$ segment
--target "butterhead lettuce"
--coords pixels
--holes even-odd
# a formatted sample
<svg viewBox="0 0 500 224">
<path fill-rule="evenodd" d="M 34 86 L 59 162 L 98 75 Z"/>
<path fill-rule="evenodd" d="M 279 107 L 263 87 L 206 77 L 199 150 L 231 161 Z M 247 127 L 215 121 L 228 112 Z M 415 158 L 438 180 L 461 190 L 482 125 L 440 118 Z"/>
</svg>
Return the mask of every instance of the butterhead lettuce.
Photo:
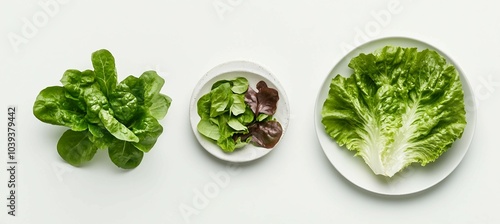
<svg viewBox="0 0 500 224">
<path fill-rule="evenodd" d="M 91 160 L 98 149 L 107 149 L 111 161 L 117 166 L 124 169 L 131 169 L 137 167 L 141 162 L 144 154 L 150 151 L 164 130 L 158 120 L 164 118 L 167 113 L 171 103 L 171 98 L 159 92 L 166 81 L 154 71 L 146 71 L 139 77 L 129 76 L 122 81 L 118 83 L 114 57 L 108 50 L 102 49 L 92 53 L 91 59 L 94 70 L 81 71 L 73 69 L 66 70 L 61 80 L 62 86 L 53 86 L 43 89 L 37 97 L 33 107 L 33 113 L 40 121 L 55 125 L 65 126 L 69 128 L 60 138 L 57 145 L 57 150 L 60 156 L 71 165 L 79 166 Z"/>
<path fill-rule="evenodd" d="M 344 146 L 349 150 L 354 151 L 356 156 L 362 157 L 375 174 L 391 177 L 413 163 L 418 163 L 423 166 L 434 161 L 450 148 L 453 142 L 462 136 L 466 124 L 464 96 L 459 74 L 453 65 L 447 63 L 444 57 L 432 50 L 419 51 L 415 48 L 406 48 L 387 46 L 369 54 L 362 54 L 352 59 L 348 65 L 352 72 L 349 77 L 338 75 L 331 80 L 330 89 L 322 110 L 322 122 L 326 131 L 340 146 Z"/>
</svg>

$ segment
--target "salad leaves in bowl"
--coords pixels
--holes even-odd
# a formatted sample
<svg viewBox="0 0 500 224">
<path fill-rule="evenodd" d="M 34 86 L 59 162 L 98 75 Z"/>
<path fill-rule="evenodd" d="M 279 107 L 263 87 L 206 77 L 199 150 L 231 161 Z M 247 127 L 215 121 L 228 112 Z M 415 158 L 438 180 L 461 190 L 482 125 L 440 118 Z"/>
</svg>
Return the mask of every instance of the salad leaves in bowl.
<svg viewBox="0 0 500 224">
<path fill-rule="evenodd" d="M 200 81 L 193 92 L 190 107 L 190 119 L 194 134 L 200 143 L 209 153 L 222 160 L 233 162 L 245 162 L 255 160 L 269 153 L 279 142 L 282 138 L 288 125 L 289 113 L 288 100 L 278 81 L 265 69 L 254 63 L 242 61 L 233 61 L 218 66 L 209 71 Z"/>
<path fill-rule="evenodd" d="M 375 192 L 386 194 L 403 194 L 416 192 L 427 188 L 439 182 L 455 168 L 464 156 L 471 141 L 475 123 L 476 111 L 471 89 L 462 71 L 451 58 L 431 45 L 411 38 L 395 37 L 380 39 L 364 44 L 346 55 L 332 70 L 320 91 L 316 105 L 316 129 L 324 152 L 339 172 L 356 185 Z"/>
<path fill-rule="evenodd" d="M 165 118 L 171 103 L 171 98 L 159 92 L 166 81 L 154 71 L 146 71 L 139 77 L 129 76 L 118 83 L 114 58 L 108 50 L 103 49 L 92 53 L 92 64 L 94 69 L 81 71 L 73 69 L 66 70 L 61 80 L 62 86 L 51 86 L 42 90 L 37 97 L 33 107 L 33 112 L 36 118 L 43 122 L 54 125 L 64 126 L 70 128 L 62 135 L 57 144 L 57 150 L 60 156 L 71 165 L 79 166 L 90 161 L 99 149 L 107 149 L 111 161 L 117 166 L 124 169 L 131 169 L 136 167 L 141 163 L 144 154 L 150 151 L 164 130 L 158 120 Z"/>
</svg>

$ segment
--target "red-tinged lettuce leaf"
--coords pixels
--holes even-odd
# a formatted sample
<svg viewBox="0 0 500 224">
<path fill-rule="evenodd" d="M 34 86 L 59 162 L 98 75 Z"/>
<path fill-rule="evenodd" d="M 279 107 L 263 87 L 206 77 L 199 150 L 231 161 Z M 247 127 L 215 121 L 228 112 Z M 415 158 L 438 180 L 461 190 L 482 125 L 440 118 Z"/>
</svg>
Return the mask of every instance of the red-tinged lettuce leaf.
<svg viewBox="0 0 500 224">
<path fill-rule="evenodd" d="M 251 137 L 251 143 L 257 146 L 267 148 L 273 148 L 277 144 L 280 139 L 282 135 L 283 131 L 282 127 L 280 123 L 276 121 L 268 121 L 266 122 L 261 122 L 252 124 L 248 127 L 249 133 L 241 136 L 241 139 L 245 141 L 247 138 Z"/>
<path fill-rule="evenodd" d="M 259 81 L 256 86 L 258 92 L 254 91 L 253 89 L 249 87 L 245 95 L 245 101 L 250 107 L 256 116 L 261 113 L 264 114 L 273 115 L 276 111 L 277 107 L 277 103 L 279 99 L 278 90 L 271 88 L 270 89 L 264 81 Z"/>
</svg>

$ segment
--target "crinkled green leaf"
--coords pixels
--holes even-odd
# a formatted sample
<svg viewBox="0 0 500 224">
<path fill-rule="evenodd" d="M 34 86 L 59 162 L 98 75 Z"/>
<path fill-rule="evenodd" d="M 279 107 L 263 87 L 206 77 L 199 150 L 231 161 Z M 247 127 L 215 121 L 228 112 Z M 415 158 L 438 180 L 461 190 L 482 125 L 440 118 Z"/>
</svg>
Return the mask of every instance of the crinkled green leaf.
<svg viewBox="0 0 500 224">
<path fill-rule="evenodd" d="M 418 52 L 416 48 L 404 48 L 387 46 L 371 54 L 361 54 L 350 61 L 349 67 L 353 69 L 353 74 L 348 78 L 338 75 L 331 81 L 330 89 L 322 111 L 322 121 L 326 131 L 338 144 L 356 152 L 356 155 L 362 157 L 376 175 L 391 176 L 413 163 L 419 163 L 423 165 L 434 161 L 446 151 L 456 139 L 460 138 L 466 125 L 465 114 L 464 97 L 459 75 L 456 69 L 435 51 L 425 50 Z"/>
<path fill-rule="evenodd" d="M 233 152 L 236 148 L 236 142 L 230 137 L 226 138 L 220 138 L 217 142 L 217 144 L 224 152 L 228 153 Z"/>
<path fill-rule="evenodd" d="M 63 85 L 63 86 L 71 95 L 73 98 L 78 99 L 82 93 L 83 89 L 84 88 L 94 83 L 95 81 L 95 75 L 93 71 L 91 70 L 86 70 L 82 72 L 77 70 L 71 69 L 65 71 L 61 80 L 60 80 Z"/>
<path fill-rule="evenodd" d="M 100 89 L 98 84 L 94 84 L 90 86 L 83 89 L 83 99 L 87 107 L 87 112 L 86 119 L 91 123 L 99 123 L 100 121 L 99 114 L 101 110 L 108 110 L 109 108 L 109 103 L 107 98 L 104 94 Z"/>
<path fill-rule="evenodd" d="M 130 75 L 119 83 L 117 87 L 117 91 L 128 92 L 132 93 L 137 99 L 140 105 L 144 105 L 145 97 L 145 84 L 143 79 L 140 79 L 134 76 Z"/>
<path fill-rule="evenodd" d="M 128 124 L 130 120 L 135 117 L 139 109 L 138 99 L 132 93 L 126 92 L 113 92 L 109 98 L 109 102 L 112 109 L 117 120 L 124 124 Z"/>
<path fill-rule="evenodd" d="M 75 131 L 82 131 L 86 129 L 88 124 L 85 118 L 85 112 L 80 110 L 74 101 L 65 98 L 66 90 L 62 87 L 56 86 L 52 86 L 42 90 L 37 97 L 33 107 L 33 112 L 36 117 L 43 122 L 55 125 L 59 125 L 68 127 Z"/>
</svg>

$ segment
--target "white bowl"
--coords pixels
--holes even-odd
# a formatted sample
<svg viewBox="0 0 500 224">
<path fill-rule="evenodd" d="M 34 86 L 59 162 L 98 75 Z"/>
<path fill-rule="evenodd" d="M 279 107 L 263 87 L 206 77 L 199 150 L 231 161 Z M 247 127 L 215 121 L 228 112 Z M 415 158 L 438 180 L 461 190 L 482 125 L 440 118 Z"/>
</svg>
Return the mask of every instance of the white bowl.
<svg viewBox="0 0 500 224">
<path fill-rule="evenodd" d="M 197 130 L 197 125 L 201 119 L 197 112 L 197 103 L 200 97 L 211 91 L 211 86 L 217 81 L 226 79 L 230 80 L 239 77 L 245 77 L 249 82 L 249 86 L 254 89 L 256 84 L 261 80 L 265 81 L 268 86 L 277 90 L 280 98 L 278 102 L 277 109 L 274 117 L 281 124 L 283 131 L 280 141 L 282 140 L 288 127 L 290 111 L 288 99 L 284 90 L 276 78 L 266 69 L 254 63 L 246 61 L 232 61 L 217 66 L 210 70 L 207 74 L 203 76 L 194 89 L 190 103 L 190 120 L 193 132 L 201 145 L 205 149 L 214 156 L 222 160 L 230 162 L 247 162 L 255 160 L 262 157 L 272 151 L 279 143 L 275 147 L 270 149 L 259 147 L 249 144 L 242 148 L 238 149 L 230 153 L 223 152 L 221 148 L 212 141 L 201 135 Z"/>
</svg>

